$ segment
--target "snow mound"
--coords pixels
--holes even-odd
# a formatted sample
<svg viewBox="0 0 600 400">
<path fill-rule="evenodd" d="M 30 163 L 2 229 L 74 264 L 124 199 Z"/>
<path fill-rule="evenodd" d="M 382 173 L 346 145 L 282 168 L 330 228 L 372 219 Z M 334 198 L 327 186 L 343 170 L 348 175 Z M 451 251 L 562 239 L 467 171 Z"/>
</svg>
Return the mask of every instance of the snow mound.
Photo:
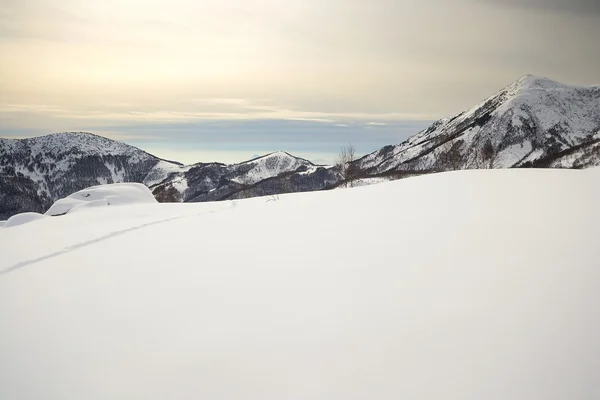
<svg viewBox="0 0 600 400">
<path fill-rule="evenodd" d="M 0 227 L 7 228 L 25 224 L 37 220 L 47 218 L 47 216 L 45 215 L 33 212 L 29 212 L 25 213 L 17 214 L 10 218 L 6 221 L 0 221 Z"/>
<path fill-rule="evenodd" d="M 113 184 L 94 186 L 77 192 L 55 202 L 52 206 L 45 214 L 52 216 L 61 215 L 78 210 L 94 207 L 99 207 L 111 205 L 119 205 L 149 203 L 158 203 L 146 185 L 135 183 L 118 183 Z"/>
</svg>

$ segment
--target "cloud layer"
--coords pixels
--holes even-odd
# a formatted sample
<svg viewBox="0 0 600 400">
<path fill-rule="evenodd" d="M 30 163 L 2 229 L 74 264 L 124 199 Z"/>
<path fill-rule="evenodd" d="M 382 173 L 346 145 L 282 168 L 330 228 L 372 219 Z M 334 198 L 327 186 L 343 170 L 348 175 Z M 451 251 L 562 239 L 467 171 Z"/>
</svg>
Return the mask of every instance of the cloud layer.
<svg viewBox="0 0 600 400">
<path fill-rule="evenodd" d="M 124 0 L 55 2 L 48 0 L 4 0 L 0 12 L 0 121 L 4 130 L 17 134 L 29 131 L 93 130 L 103 125 L 136 127 L 151 124 L 194 124 L 201 120 L 310 120 L 342 126 L 354 121 L 382 123 L 433 120 L 468 108 L 525 73 L 533 73 L 569 83 L 600 83 L 600 9 L 598 1 L 520 0 L 302 0 L 169 0 Z M 126 135 L 136 135 L 130 128 Z"/>
</svg>

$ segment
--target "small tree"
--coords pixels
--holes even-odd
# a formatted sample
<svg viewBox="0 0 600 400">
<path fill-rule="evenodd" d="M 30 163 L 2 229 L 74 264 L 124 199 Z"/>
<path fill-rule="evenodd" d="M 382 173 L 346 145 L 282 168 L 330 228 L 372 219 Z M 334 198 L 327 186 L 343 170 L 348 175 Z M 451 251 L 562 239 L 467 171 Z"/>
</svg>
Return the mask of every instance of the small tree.
<svg viewBox="0 0 600 400">
<path fill-rule="evenodd" d="M 355 148 L 351 143 L 342 147 L 339 152 L 336 161 L 336 166 L 340 172 L 343 182 L 344 187 L 353 187 L 353 182 L 357 176 L 357 168 L 353 163 L 355 160 Z"/>
</svg>

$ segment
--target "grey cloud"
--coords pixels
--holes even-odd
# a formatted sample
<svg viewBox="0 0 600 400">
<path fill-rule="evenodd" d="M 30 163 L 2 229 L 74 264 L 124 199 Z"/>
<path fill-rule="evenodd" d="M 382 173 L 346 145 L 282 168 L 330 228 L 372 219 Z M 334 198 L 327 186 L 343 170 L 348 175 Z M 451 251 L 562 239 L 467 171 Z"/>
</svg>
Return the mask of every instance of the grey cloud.
<svg viewBox="0 0 600 400">
<path fill-rule="evenodd" d="M 580 14 L 596 14 L 600 15 L 600 1 L 596 0 L 484 0 L 487 1 L 511 6 L 531 8 L 541 10 L 551 10 L 568 12 Z"/>
</svg>

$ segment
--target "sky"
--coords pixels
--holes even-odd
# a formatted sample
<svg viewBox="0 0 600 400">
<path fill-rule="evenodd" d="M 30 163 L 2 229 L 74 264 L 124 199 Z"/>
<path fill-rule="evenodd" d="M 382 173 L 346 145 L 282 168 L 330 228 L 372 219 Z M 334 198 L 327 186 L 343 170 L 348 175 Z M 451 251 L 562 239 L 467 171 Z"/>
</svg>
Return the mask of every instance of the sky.
<svg viewBox="0 0 600 400">
<path fill-rule="evenodd" d="M 317 161 L 331 161 L 341 146 L 351 141 L 360 155 L 403 140 L 439 119 L 466 110 L 528 72 L 571 84 L 600 84 L 600 0 L 326 0 L 108 0 L 100 1 L 0 0 L 0 137 L 19 138 L 65 131 L 87 131 L 130 143 L 159 156 L 183 162 L 211 161 L 236 162 L 275 150 L 284 150 Z"/>
</svg>

